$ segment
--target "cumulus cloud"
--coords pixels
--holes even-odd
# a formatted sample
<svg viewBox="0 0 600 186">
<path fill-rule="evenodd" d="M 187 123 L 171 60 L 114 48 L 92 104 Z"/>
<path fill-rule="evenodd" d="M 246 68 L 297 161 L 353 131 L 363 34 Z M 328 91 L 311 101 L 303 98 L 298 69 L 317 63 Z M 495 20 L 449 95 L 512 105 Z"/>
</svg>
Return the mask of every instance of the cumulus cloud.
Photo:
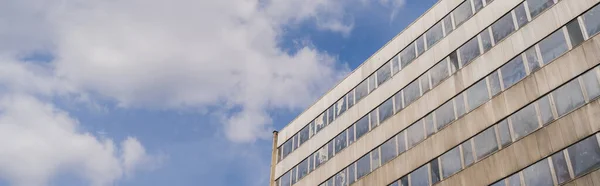
<svg viewBox="0 0 600 186">
<path fill-rule="evenodd" d="M 127 138 L 119 147 L 110 139 L 100 138 L 80 130 L 78 121 L 72 118 L 66 113 L 50 104 L 46 104 L 33 97 L 16 95 L 3 95 L 0 101 L 0 150 L 0 179 L 8 180 L 13 185 L 22 186 L 39 185 L 45 185 L 56 175 L 62 172 L 78 175 L 89 181 L 90 185 L 112 185 L 113 182 L 136 169 L 143 167 L 142 165 L 152 162 L 154 158 L 146 153 L 143 147 L 136 138 Z"/>
</svg>

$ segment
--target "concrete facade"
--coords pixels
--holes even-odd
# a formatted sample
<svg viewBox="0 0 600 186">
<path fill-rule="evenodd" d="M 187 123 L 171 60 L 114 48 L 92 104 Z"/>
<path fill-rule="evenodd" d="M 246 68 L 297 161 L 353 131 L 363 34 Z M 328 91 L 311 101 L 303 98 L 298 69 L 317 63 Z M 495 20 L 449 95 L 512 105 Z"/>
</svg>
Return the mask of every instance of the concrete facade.
<svg viewBox="0 0 600 186">
<path fill-rule="evenodd" d="M 279 179 L 291 173 L 296 174 L 290 179 L 297 179 L 293 185 L 365 185 L 389 185 L 408 175 L 462 143 L 547 95 L 591 69 L 597 70 L 600 59 L 600 36 L 590 36 L 586 29 L 583 14 L 597 5 L 600 0 L 506 0 L 482 1 L 485 6 L 400 71 L 321 130 L 278 162 L 276 156 L 282 155 L 276 150 L 310 122 L 391 59 L 401 50 L 407 46 L 463 3 L 463 0 L 440 0 L 439 2 L 370 58 L 287 126 L 274 136 L 273 166 L 271 171 L 272 185 L 283 186 Z M 490 90 L 490 75 L 507 65 L 515 56 L 519 56 L 531 47 L 536 48 L 538 57 L 542 57 L 541 43 L 550 35 L 559 31 L 563 31 L 568 51 L 536 70 L 525 67 L 527 75 L 510 87 L 503 87 L 501 91 L 481 105 L 461 115 L 456 112 L 456 119 L 392 159 L 371 170 L 365 175 L 350 182 L 346 172 L 362 157 L 378 149 L 383 144 L 425 117 L 431 115 L 448 101 L 457 101 L 456 95 L 465 95 L 466 99 L 470 98 L 465 92 L 481 80 L 487 81 Z M 527 167 L 536 162 L 572 145 L 582 139 L 595 134 L 600 130 L 600 101 L 591 99 L 584 92 L 587 102 L 562 117 L 557 113 L 555 101 L 549 101 L 553 106 L 554 121 L 538 128 L 520 139 L 514 139 L 511 145 L 499 149 L 488 156 L 439 181 L 434 185 L 489 185 Z M 326 145 L 339 134 L 343 133 L 360 119 L 378 107 L 389 98 L 394 96 L 441 61 L 473 38 L 478 37 L 493 24 L 508 13 L 514 16 L 517 8 L 525 4 L 530 21 L 525 25 L 520 27 L 477 57 L 427 92 L 408 105 L 340 151 L 331 156 L 323 163 L 300 178 L 297 172 L 300 163 Z M 581 25 L 584 41 L 575 47 L 566 33 L 573 33 L 567 25 L 574 19 Z M 598 170 L 580 177 L 573 177 L 568 185 L 599 185 Z M 547 1 L 553 4 L 533 18 L 529 6 L 541 1 Z M 342 172 L 344 181 L 332 181 Z M 481 38 L 479 46 L 483 46 Z M 473 2 L 480 0 L 466 0 Z"/>
</svg>

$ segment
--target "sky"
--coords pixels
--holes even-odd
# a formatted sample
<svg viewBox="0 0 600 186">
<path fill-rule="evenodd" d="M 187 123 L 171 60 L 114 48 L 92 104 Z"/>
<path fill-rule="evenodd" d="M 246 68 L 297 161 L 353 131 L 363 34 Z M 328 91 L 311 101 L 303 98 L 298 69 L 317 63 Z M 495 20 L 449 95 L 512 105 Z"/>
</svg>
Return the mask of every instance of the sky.
<svg viewBox="0 0 600 186">
<path fill-rule="evenodd" d="M 222 0 L 216 1 L 178 0 L 0 0 L 0 186 L 87 185 L 97 186 L 112 185 L 236 185 L 259 186 L 268 185 L 272 137 L 272 131 L 281 129 L 317 99 L 433 5 L 438 0 Z"/>
</svg>

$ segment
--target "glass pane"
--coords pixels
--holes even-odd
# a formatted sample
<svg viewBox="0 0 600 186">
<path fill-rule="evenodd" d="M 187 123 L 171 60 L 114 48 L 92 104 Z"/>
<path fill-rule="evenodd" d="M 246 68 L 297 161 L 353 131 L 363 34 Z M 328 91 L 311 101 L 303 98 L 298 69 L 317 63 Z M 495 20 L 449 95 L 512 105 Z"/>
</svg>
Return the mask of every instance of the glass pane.
<svg viewBox="0 0 600 186">
<path fill-rule="evenodd" d="M 441 39 L 443 38 L 443 33 L 442 22 L 439 22 L 431 28 L 426 32 L 427 42 L 428 49 L 429 48 L 435 44 Z"/>
<path fill-rule="evenodd" d="M 348 132 L 348 145 L 352 144 L 355 140 L 354 129 L 355 129 L 355 125 L 353 125 L 347 130 Z"/>
<path fill-rule="evenodd" d="M 375 76 L 371 75 L 373 76 L 370 76 L 367 80 L 369 84 L 369 91 L 367 92 L 371 93 L 376 87 L 375 82 Z"/>
<path fill-rule="evenodd" d="M 553 165 L 558 181 L 559 184 L 563 183 L 566 181 L 570 180 L 570 176 L 568 170 L 564 154 L 562 151 L 552 155 L 552 159 Z"/>
<path fill-rule="evenodd" d="M 568 47 L 565 40 L 562 30 L 558 30 L 548 37 L 542 40 L 539 44 L 540 49 L 542 57 L 544 64 L 546 64 L 558 57 L 560 55 L 561 55 L 568 50 Z"/>
<path fill-rule="evenodd" d="M 454 110 L 454 106 L 452 101 L 449 101 L 437 109 L 435 110 L 437 127 L 438 127 L 438 131 L 439 131 L 444 127 L 455 119 Z"/>
<path fill-rule="evenodd" d="M 478 82 L 467 90 L 469 110 L 473 110 L 476 108 L 489 100 L 489 97 L 487 88 L 487 84 L 485 79 L 483 79 Z"/>
<path fill-rule="evenodd" d="M 342 133 L 338 135 L 335 139 L 335 150 L 336 154 L 346 147 L 347 145 L 347 134 L 346 132 L 342 132 Z"/>
<path fill-rule="evenodd" d="M 379 152 L 379 148 L 377 148 L 371 152 L 371 171 L 375 170 L 377 168 L 381 165 L 380 160 Z"/>
<path fill-rule="evenodd" d="M 402 92 L 404 91 L 401 91 L 397 93 L 394 95 L 395 107 L 394 113 L 395 112 L 397 112 L 403 109 L 404 107 L 403 108 Z"/>
<path fill-rule="evenodd" d="M 386 81 L 391 78 L 391 63 L 387 63 L 385 64 L 377 70 L 377 84 L 380 85 Z"/>
<path fill-rule="evenodd" d="M 377 115 L 377 109 L 374 110 L 369 113 L 370 117 L 371 126 L 371 130 L 374 130 L 372 129 L 379 125 L 379 123 L 377 119 L 378 118 Z"/>
<path fill-rule="evenodd" d="M 334 140 L 331 140 L 327 145 L 327 153 L 329 157 L 332 157 L 334 154 Z"/>
<path fill-rule="evenodd" d="M 468 166 L 474 162 L 473 152 L 471 140 L 468 140 L 461 145 L 463 149 L 463 154 L 465 167 Z"/>
<path fill-rule="evenodd" d="M 500 69 L 502 74 L 502 78 L 504 85 L 505 90 L 507 89 L 521 80 L 526 76 L 526 72 L 521 55 L 519 55 L 506 64 Z"/>
<path fill-rule="evenodd" d="M 390 139 L 381 146 L 381 159 L 382 163 L 385 163 L 389 161 L 393 158 L 397 156 L 397 149 L 396 151 L 397 146 L 396 141 L 397 141 L 396 137 L 394 137 Z"/>
<path fill-rule="evenodd" d="M 432 86 L 433 87 L 437 86 L 440 82 L 449 76 L 448 65 L 446 59 L 444 59 L 433 67 L 430 71 L 431 76 Z"/>
<path fill-rule="evenodd" d="M 470 1 L 468 0 L 466 1 L 453 11 L 454 18 L 456 25 L 456 27 L 460 26 L 463 23 L 470 17 L 473 15 L 473 14 Z"/>
<path fill-rule="evenodd" d="M 559 117 L 569 112 L 583 104 L 584 102 L 583 96 L 580 87 L 579 83 L 576 79 L 564 85 L 558 89 L 553 92 L 553 96 L 557 109 Z"/>
<path fill-rule="evenodd" d="M 362 118 L 355 124 L 356 126 L 356 139 L 358 139 L 363 136 L 363 135 L 369 131 L 369 125 L 368 116 L 366 116 Z"/>
<path fill-rule="evenodd" d="M 536 17 L 538 15 L 543 11 L 549 7 L 553 4 L 553 0 L 527 0 L 528 5 L 531 15 L 532 18 Z"/>
<path fill-rule="evenodd" d="M 411 186 L 428 186 L 429 184 L 429 172 L 427 164 L 423 166 L 422 166 L 410 174 L 411 182 Z"/>
<path fill-rule="evenodd" d="M 525 54 L 527 61 L 528 66 L 531 72 L 535 72 L 536 70 L 540 68 L 539 61 L 538 56 L 537 58 L 537 53 L 535 49 L 535 47 L 532 47 L 526 51 Z"/>
<path fill-rule="evenodd" d="M 370 154 L 367 154 L 359 159 L 356 164 L 357 164 L 357 179 L 359 179 L 366 175 L 366 174 L 370 173 L 371 169 L 370 164 L 371 159 L 370 158 Z"/>
<path fill-rule="evenodd" d="M 398 72 L 399 72 L 400 68 L 399 57 L 397 54 L 392 60 L 392 76 Z"/>
<path fill-rule="evenodd" d="M 404 50 L 400 52 L 400 55 L 401 69 L 406 68 L 407 65 L 411 63 L 416 56 L 415 47 L 413 42 L 411 45 L 407 46 Z"/>
<path fill-rule="evenodd" d="M 400 179 L 401 186 L 409 186 L 408 177 L 409 176 L 405 176 Z"/>
<path fill-rule="evenodd" d="M 591 9 L 583 15 L 583 18 L 586 29 L 589 36 L 591 37 L 598 33 L 600 30 L 600 6 L 595 6 L 595 7 Z"/>
<path fill-rule="evenodd" d="M 398 142 L 397 141 L 398 148 L 398 152 L 401 153 L 407 150 L 406 146 L 406 142 L 405 138 L 406 136 L 406 132 L 402 131 L 404 132 L 402 132 L 397 136 Z"/>
<path fill-rule="evenodd" d="M 443 19 L 444 25 L 444 27 L 446 35 L 447 35 L 453 31 L 453 27 L 451 19 L 451 17 L 452 16 L 448 15 Z"/>
<path fill-rule="evenodd" d="M 429 74 L 428 72 L 426 73 L 419 78 L 419 80 L 421 84 L 421 91 L 423 95 L 428 91 L 430 90 L 429 81 Z"/>
<path fill-rule="evenodd" d="M 571 163 L 575 176 L 579 176 L 597 168 L 600 167 L 600 149 L 598 145 L 598 142 L 595 136 L 592 136 L 568 148 Z"/>
<path fill-rule="evenodd" d="M 346 170 L 342 170 L 344 171 L 340 171 L 335 177 L 335 186 L 347 186 L 348 184 L 346 180 L 347 176 Z"/>
<path fill-rule="evenodd" d="M 319 131 L 325 127 L 326 123 L 326 116 L 325 114 L 327 113 L 324 113 L 322 114 L 315 119 L 315 134 L 319 132 Z"/>
<path fill-rule="evenodd" d="M 388 118 L 393 115 L 393 101 L 390 97 L 390 99 L 386 100 L 383 104 L 379 106 L 379 121 L 382 122 Z"/>
<path fill-rule="evenodd" d="M 494 183 L 490 186 L 505 186 L 505 182 L 506 181 L 503 180 L 499 181 L 495 183 Z"/>
<path fill-rule="evenodd" d="M 584 41 L 583 34 L 581 30 L 580 26 L 577 19 L 575 19 L 567 24 L 566 28 L 567 28 L 570 40 L 573 47 L 577 46 L 582 42 Z"/>
<path fill-rule="evenodd" d="M 495 42 L 497 43 L 505 38 L 510 34 L 515 31 L 515 28 L 512 15 L 511 13 L 508 13 L 497 21 L 492 25 L 492 29 Z"/>
<path fill-rule="evenodd" d="M 328 114 L 328 124 L 332 123 L 333 119 L 334 121 L 335 109 L 335 105 L 333 105 L 327 110 Z"/>
<path fill-rule="evenodd" d="M 476 155 L 478 160 L 480 160 L 486 156 L 499 149 L 497 144 L 495 132 L 493 127 L 492 127 L 481 133 L 474 138 L 475 149 Z"/>
<path fill-rule="evenodd" d="M 450 64 L 451 64 L 450 69 L 450 74 L 452 74 L 458 70 L 459 69 L 459 65 L 458 60 L 457 51 L 453 51 L 448 57 Z"/>
<path fill-rule="evenodd" d="M 537 101 L 539 107 L 543 125 L 546 125 L 550 123 L 553 119 L 553 117 L 549 100 L 548 96 L 546 96 Z"/>
<path fill-rule="evenodd" d="M 348 99 L 348 108 L 351 108 L 354 104 L 354 90 L 350 91 L 347 95 Z"/>
<path fill-rule="evenodd" d="M 417 56 L 419 56 L 424 52 L 425 48 L 424 46 L 425 42 L 423 36 L 421 36 L 414 42 L 416 43 L 417 51 Z"/>
<path fill-rule="evenodd" d="M 461 162 L 460 151 L 459 147 L 455 147 L 455 148 L 447 152 L 440 157 L 440 158 L 442 165 L 442 172 L 443 178 L 446 178 L 461 170 Z"/>
<path fill-rule="evenodd" d="M 508 123 L 506 119 L 505 119 L 498 124 L 498 129 L 500 137 L 500 142 L 503 148 L 507 146 L 512 143 L 512 140 L 510 134 Z"/>
<path fill-rule="evenodd" d="M 327 181 L 327 185 L 329 186 L 333 186 L 333 178 L 331 178 Z"/>
<path fill-rule="evenodd" d="M 490 87 L 492 95 L 493 96 L 497 95 L 501 90 L 501 88 L 498 73 L 499 72 L 495 71 L 489 76 L 490 86 Z"/>
<path fill-rule="evenodd" d="M 414 124 L 410 126 L 407 130 L 408 144 L 408 148 L 413 147 L 419 142 L 424 139 L 424 129 L 423 122 L 421 121 L 419 121 Z"/>
<path fill-rule="evenodd" d="M 551 175 L 549 165 L 547 159 L 545 159 L 529 167 L 524 170 L 523 171 L 525 183 L 526 185 L 539 186 L 551 186 L 553 185 L 553 181 Z"/>
<path fill-rule="evenodd" d="M 524 3 L 521 3 L 515 10 L 515 14 L 517 19 L 517 23 L 519 27 L 521 27 L 528 23 L 528 21 L 524 5 Z"/>
<path fill-rule="evenodd" d="M 303 128 L 298 134 L 299 144 L 298 146 L 304 143 L 305 142 L 309 139 L 309 126 L 307 126 Z"/>
<path fill-rule="evenodd" d="M 348 167 L 348 179 L 349 177 L 348 181 L 350 185 L 351 184 L 355 182 L 355 178 L 356 170 L 355 165 L 357 165 L 353 163 L 353 164 Z"/>
<path fill-rule="evenodd" d="M 492 48 L 492 43 L 490 35 L 490 33 L 486 28 L 480 35 L 480 36 L 482 40 L 482 45 L 484 53 L 485 52 Z"/>
<path fill-rule="evenodd" d="M 292 141 L 291 139 L 289 140 L 283 144 L 283 150 L 282 159 L 284 158 L 292 152 L 293 139 Z"/>
<path fill-rule="evenodd" d="M 510 182 L 506 185 L 511 186 L 521 186 L 520 177 L 519 173 L 515 174 L 508 178 L 507 181 Z"/>
<path fill-rule="evenodd" d="M 440 181 L 439 168 L 438 159 L 436 158 L 430 162 L 431 170 L 431 176 L 432 184 L 434 184 Z"/>
<path fill-rule="evenodd" d="M 404 103 L 405 105 L 409 105 L 419 97 L 420 97 L 420 91 L 419 82 L 417 81 L 413 81 L 413 82 L 403 89 L 404 97 Z"/>
<path fill-rule="evenodd" d="M 308 159 L 305 159 L 305 160 L 301 162 L 298 166 L 298 179 L 302 178 L 308 174 Z"/>
<path fill-rule="evenodd" d="M 334 105 L 336 105 L 335 110 L 336 114 L 336 118 L 346 111 L 346 101 L 345 97 L 341 99 Z"/>
<path fill-rule="evenodd" d="M 466 109 L 464 99 L 464 94 L 459 94 L 455 99 L 456 110 L 457 118 L 460 117 L 466 113 Z"/>
<path fill-rule="evenodd" d="M 517 112 L 510 117 L 511 119 L 514 132 L 514 135 L 515 139 L 519 139 L 537 129 L 539 126 L 534 104 L 531 104 Z"/>
<path fill-rule="evenodd" d="M 600 95 L 600 88 L 595 68 L 585 74 L 583 76 L 584 85 L 588 96 L 591 101 Z"/>
<path fill-rule="evenodd" d="M 428 137 L 435 133 L 435 130 L 436 128 L 433 121 L 433 114 L 428 114 L 423 120 L 423 121 L 425 124 L 426 129 L 426 133 L 427 137 Z"/>
<path fill-rule="evenodd" d="M 288 171 L 287 173 L 282 176 L 279 180 L 279 182 L 281 185 L 282 186 L 290 186 L 291 184 L 291 175 L 290 177 L 291 171 Z"/>
<path fill-rule="evenodd" d="M 483 4 L 482 0 L 473 0 L 473 4 L 475 9 L 475 12 L 477 12 L 481 9 L 483 8 Z"/>
<path fill-rule="evenodd" d="M 396 181 L 391 184 L 388 186 L 399 186 L 399 183 Z"/>
<path fill-rule="evenodd" d="M 479 43 L 477 37 L 475 37 L 460 47 L 459 52 L 460 50 L 460 55 L 461 63 L 463 67 L 465 66 L 478 56 L 480 55 Z"/>
</svg>

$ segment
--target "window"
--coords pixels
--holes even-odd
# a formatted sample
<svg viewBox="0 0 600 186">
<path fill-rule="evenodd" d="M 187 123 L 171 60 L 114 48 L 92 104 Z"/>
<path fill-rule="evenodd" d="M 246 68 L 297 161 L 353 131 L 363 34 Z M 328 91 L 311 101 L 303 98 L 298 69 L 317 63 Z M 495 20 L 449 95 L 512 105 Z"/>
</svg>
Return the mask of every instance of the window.
<svg viewBox="0 0 600 186">
<path fill-rule="evenodd" d="M 598 80 L 595 69 L 593 69 L 582 76 L 582 77 L 587 94 L 590 100 L 591 100 L 599 96 L 600 94 L 600 89 Z"/>
<path fill-rule="evenodd" d="M 413 147 L 419 142 L 424 139 L 424 129 L 423 122 L 420 120 L 412 125 L 407 129 L 407 133 L 408 137 L 407 136 L 408 142 L 408 148 Z"/>
<path fill-rule="evenodd" d="M 489 79 L 490 85 L 490 89 L 492 96 L 494 96 L 498 94 L 501 90 L 501 87 L 499 79 L 498 73 L 499 72 L 495 71 L 488 77 Z"/>
<path fill-rule="evenodd" d="M 475 136 L 474 140 L 475 148 L 476 155 L 478 160 L 480 160 L 486 156 L 499 149 L 498 148 L 498 147 L 496 139 L 496 135 L 493 127 L 491 127 L 476 136 Z"/>
<path fill-rule="evenodd" d="M 504 89 L 506 90 L 507 89 L 518 82 L 526 76 L 526 71 L 524 65 L 523 60 L 521 55 L 519 55 L 513 59 L 509 62 L 500 68 L 500 70 L 502 74 L 502 78 L 504 85 Z"/>
<path fill-rule="evenodd" d="M 519 186 L 521 185 L 520 178 L 520 174 L 518 173 L 511 176 L 512 177 L 507 178 L 508 184 L 506 185 L 511 186 Z"/>
<path fill-rule="evenodd" d="M 478 56 L 480 55 L 480 52 L 479 45 L 477 37 L 476 37 L 472 39 L 459 48 L 461 63 L 463 67 L 465 66 Z"/>
<path fill-rule="evenodd" d="M 558 181 L 559 184 L 563 183 L 566 181 L 570 180 L 570 176 L 568 170 L 567 165 L 564 154 L 562 151 L 552 155 L 552 161 L 553 165 Z"/>
<path fill-rule="evenodd" d="M 401 186 L 408 186 L 409 185 L 408 182 L 409 184 L 408 180 L 408 176 L 405 176 L 400 179 Z"/>
<path fill-rule="evenodd" d="M 355 102 L 357 102 L 363 98 L 367 95 L 368 95 L 368 82 L 365 80 L 359 84 L 355 89 Z"/>
<path fill-rule="evenodd" d="M 349 184 L 347 185 L 349 185 L 355 182 L 356 166 L 356 164 L 352 164 L 348 167 L 347 171 L 348 169 L 348 178 L 349 178 L 348 180 Z"/>
<path fill-rule="evenodd" d="M 339 116 L 346 111 L 346 97 L 341 98 L 343 99 L 338 100 L 338 102 L 334 105 L 336 105 L 335 109 L 336 113 L 336 117 Z"/>
<path fill-rule="evenodd" d="M 376 88 L 375 81 L 375 76 L 371 75 L 367 80 L 369 84 L 369 88 L 368 92 L 370 93 Z"/>
<path fill-rule="evenodd" d="M 473 163 L 474 161 L 472 145 L 471 140 L 468 140 L 461 145 L 463 150 L 464 163 L 465 167 L 466 167 Z"/>
<path fill-rule="evenodd" d="M 397 112 L 404 108 L 403 105 L 403 100 L 402 95 L 403 91 L 402 90 L 400 91 L 394 95 L 393 99 L 395 100 L 395 108 L 394 112 Z"/>
<path fill-rule="evenodd" d="M 291 170 L 291 174 L 292 178 L 291 177 L 292 182 L 291 183 L 292 185 L 296 183 L 297 179 L 297 170 L 298 169 L 294 168 Z"/>
<path fill-rule="evenodd" d="M 413 82 L 403 89 L 404 97 L 404 104 L 407 105 L 411 104 L 414 101 L 419 97 L 420 97 L 420 92 L 419 81 L 413 81 Z"/>
<path fill-rule="evenodd" d="M 512 15 L 511 13 L 508 13 L 497 21 L 492 25 L 492 29 L 495 42 L 497 43 L 505 38 L 510 34 L 515 31 L 515 28 Z"/>
<path fill-rule="evenodd" d="M 426 72 L 426 73 L 422 75 L 419 79 L 419 80 L 421 84 L 421 90 L 422 94 L 424 94 L 428 91 L 430 90 L 429 77 L 429 72 Z"/>
<path fill-rule="evenodd" d="M 461 170 L 461 160 L 460 151 L 459 147 L 455 147 L 455 148 L 447 152 L 440 157 L 440 158 L 442 165 L 442 172 L 443 178 L 446 178 Z"/>
<path fill-rule="evenodd" d="M 433 120 L 433 114 L 428 114 L 423 120 L 424 123 L 426 128 L 426 136 L 428 137 L 435 133 L 436 128 L 434 123 Z"/>
<path fill-rule="evenodd" d="M 309 126 L 307 126 L 303 128 L 298 134 L 298 138 L 299 144 L 298 146 L 302 144 L 308 140 L 309 138 Z"/>
<path fill-rule="evenodd" d="M 508 123 L 506 119 L 502 121 L 497 125 L 500 141 L 500 143 L 502 147 L 503 148 L 507 146 L 512 143 L 512 140 L 510 134 Z"/>
<path fill-rule="evenodd" d="M 335 153 L 337 153 L 339 152 L 346 147 L 347 147 L 347 133 L 344 131 L 335 138 Z"/>
<path fill-rule="evenodd" d="M 456 97 L 454 101 L 455 101 L 456 111 L 457 115 L 456 118 L 458 118 L 465 114 L 466 112 L 465 104 L 464 99 L 465 95 L 461 93 L 461 94 Z"/>
<path fill-rule="evenodd" d="M 489 98 L 487 87 L 487 84 L 485 79 L 483 79 L 478 82 L 467 90 L 469 110 L 473 110 L 487 101 Z"/>
<path fill-rule="evenodd" d="M 586 139 L 572 146 L 567 149 L 569 153 L 571 163 L 575 176 L 579 176 L 597 168 L 600 167 L 600 149 L 598 145 L 598 142 L 595 136 Z"/>
<path fill-rule="evenodd" d="M 319 132 L 320 130 L 324 128 L 326 124 L 325 125 L 326 121 L 326 116 L 325 114 L 327 113 L 324 113 L 322 114 L 315 119 L 315 134 Z"/>
<path fill-rule="evenodd" d="M 583 15 L 584 24 L 586 28 L 588 35 L 591 37 L 598 33 L 600 30 L 600 6 L 595 6 L 595 7 L 591 9 Z"/>
<path fill-rule="evenodd" d="M 416 43 L 411 43 L 411 44 L 401 51 L 400 54 L 401 60 L 400 58 L 401 65 L 401 69 L 406 68 L 406 66 L 412 62 L 416 56 L 415 46 L 414 44 Z"/>
<path fill-rule="evenodd" d="M 380 160 L 379 152 L 379 148 L 377 148 L 371 152 L 371 171 L 375 170 L 377 168 L 381 165 Z"/>
<path fill-rule="evenodd" d="M 377 73 L 377 84 L 380 85 L 387 81 L 387 80 L 391 78 L 391 63 L 387 62 L 389 63 L 385 63 L 382 67 L 378 69 L 376 73 Z"/>
<path fill-rule="evenodd" d="M 346 170 L 342 170 L 344 171 L 340 171 L 335 177 L 335 186 L 346 186 L 349 184 L 346 181 L 347 175 Z"/>
<path fill-rule="evenodd" d="M 437 109 L 435 110 L 437 127 L 438 127 L 438 131 L 439 131 L 444 127 L 455 119 L 454 110 L 454 106 L 452 101 L 449 101 Z"/>
<path fill-rule="evenodd" d="M 331 140 L 327 145 L 327 151 L 328 157 L 333 157 L 334 155 L 334 140 Z"/>
<path fill-rule="evenodd" d="M 379 123 L 377 119 L 378 118 L 377 115 L 377 109 L 376 109 L 374 110 L 373 110 L 369 113 L 370 117 L 371 126 L 371 130 L 374 130 L 372 129 L 379 125 Z"/>
<path fill-rule="evenodd" d="M 492 48 L 492 40 L 490 36 L 490 32 L 486 28 L 480 35 L 482 42 L 483 51 L 485 52 Z"/>
<path fill-rule="evenodd" d="M 483 8 L 483 4 L 482 0 L 473 0 L 473 4 L 475 9 L 475 12 L 477 12 L 481 9 Z"/>
<path fill-rule="evenodd" d="M 351 108 L 354 104 L 354 90 L 352 90 L 347 94 L 348 100 L 348 108 Z"/>
<path fill-rule="evenodd" d="M 419 56 L 424 52 L 425 48 L 424 43 L 425 45 L 425 42 L 423 36 L 421 36 L 414 42 L 416 43 L 417 51 L 417 56 Z"/>
<path fill-rule="evenodd" d="M 291 184 L 291 179 L 290 181 L 291 176 L 290 178 L 291 171 L 288 171 L 287 173 L 282 176 L 279 180 L 280 185 L 283 186 L 290 186 Z"/>
<path fill-rule="evenodd" d="M 542 57 L 544 64 L 546 64 L 558 57 L 560 55 L 561 55 L 568 50 L 568 47 L 565 40 L 562 30 L 558 30 L 548 37 L 542 40 L 539 44 L 540 49 Z"/>
<path fill-rule="evenodd" d="M 517 23 L 519 27 L 520 28 L 529 22 L 528 21 L 528 20 L 525 8 L 524 3 L 522 3 L 517 7 L 515 9 L 515 13 L 517 21 Z"/>
<path fill-rule="evenodd" d="M 540 113 L 543 125 L 546 125 L 550 123 L 553 119 L 553 117 L 549 100 L 548 96 L 546 96 L 537 101 L 540 111 Z"/>
<path fill-rule="evenodd" d="M 434 184 L 440 181 L 439 165 L 438 160 L 436 157 L 435 159 L 430 162 L 431 170 L 431 180 L 432 184 Z"/>
<path fill-rule="evenodd" d="M 327 124 L 331 124 L 334 119 L 335 111 L 335 105 L 333 105 L 327 110 L 328 114 L 328 120 Z"/>
<path fill-rule="evenodd" d="M 421 167 L 414 171 L 410 174 L 411 184 L 411 186 L 429 186 L 429 172 L 427 163 L 426 165 L 421 166 Z"/>
<path fill-rule="evenodd" d="M 366 155 L 362 157 L 356 162 L 357 168 L 357 179 L 361 178 L 367 174 L 370 173 L 371 169 L 370 163 L 371 159 L 370 158 L 370 154 L 366 154 Z"/>
<path fill-rule="evenodd" d="M 567 24 L 566 26 L 569 36 L 572 46 L 574 47 L 578 45 L 584 41 L 583 34 L 580 27 L 579 23 L 577 19 L 575 19 Z"/>
<path fill-rule="evenodd" d="M 397 54 L 392 60 L 391 64 L 392 66 L 392 75 L 398 73 L 400 69 L 399 57 Z"/>
<path fill-rule="evenodd" d="M 283 153 L 282 155 L 282 159 L 284 158 L 292 152 L 293 138 L 291 138 L 291 139 L 284 143 L 282 147 L 283 148 L 282 153 Z"/>
<path fill-rule="evenodd" d="M 308 174 L 308 158 L 307 158 L 298 165 L 298 180 L 302 178 Z"/>
<path fill-rule="evenodd" d="M 531 104 L 517 112 L 510 117 L 512 123 L 513 131 L 514 129 L 514 134 L 513 134 L 515 139 L 519 139 L 537 129 L 539 126 L 536 113 L 534 104 Z"/>
<path fill-rule="evenodd" d="M 527 64 L 529 68 L 532 73 L 540 68 L 540 64 L 539 61 L 535 47 L 532 47 L 526 51 L 525 54 L 527 60 Z"/>
<path fill-rule="evenodd" d="M 543 11 L 552 5 L 553 5 L 553 0 L 527 0 L 526 2 L 528 3 L 529 11 L 531 15 L 532 18 L 537 16 L 538 15 Z"/>
<path fill-rule="evenodd" d="M 505 186 L 505 182 L 506 181 L 503 180 L 499 181 L 495 183 L 494 183 L 490 186 Z"/>
<path fill-rule="evenodd" d="M 561 116 L 569 112 L 584 103 L 584 101 L 580 87 L 579 83 L 576 79 L 566 84 L 554 91 L 553 96 L 554 100 L 559 116 Z"/>
<path fill-rule="evenodd" d="M 526 185 L 545 186 L 551 186 L 553 185 L 552 174 L 551 176 L 549 165 L 547 159 L 545 159 L 529 167 L 524 170 L 523 171 L 525 183 Z"/>
<path fill-rule="evenodd" d="M 433 67 L 430 71 L 431 76 L 432 86 L 433 87 L 437 86 L 440 82 L 449 76 L 448 65 L 446 59 L 444 59 Z"/>
<path fill-rule="evenodd" d="M 398 142 L 397 141 L 398 148 L 398 152 L 401 153 L 407 150 L 406 146 L 406 142 L 405 138 L 406 136 L 406 132 L 402 131 L 404 132 L 401 132 L 398 136 L 397 134 Z"/>
<path fill-rule="evenodd" d="M 446 36 L 453 31 L 453 26 L 452 22 L 451 17 L 452 16 L 448 15 L 442 20 L 443 22 Z"/>
<path fill-rule="evenodd" d="M 457 27 L 461 25 L 463 23 L 470 17 L 473 15 L 470 0 L 468 0 L 463 3 L 457 8 L 451 13 L 453 13 L 456 26 Z"/>
<path fill-rule="evenodd" d="M 355 125 L 356 125 L 356 139 L 358 139 L 363 136 L 363 135 L 369 131 L 369 121 L 368 116 L 365 116 L 358 121 L 357 121 Z"/>
<path fill-rule="evenodd" d="M 391 116 L 392 116 L 393 112 L 393 101 L 391 97 L 390 99 L 386 100 L 383 104 L 379 106 L 379 121 L 383 122 L 385 120 Z"/>
<path fill-rule="evenodd" d="M 393 158 L 397 156 L 397 152 L 396 149 L 397 145 L 396 143 L 397 139 L 396 138 L 398 137 L 394 137 L 390 139 L 381 146 L 381 159 L 382 163 L 385 163 L 389 161 Z"/>
<path fill-rule="evenodd" d="M 450 64 L 451 64 L 450 69 L 450 74 L 452 74 L 458 70 L 459 69 L 459 65 L 458 60 L 457 51 L 452 51 L 448 57 Z"/>
<path fill-rule="evenodd" d="M 352 144 L 355 140 L 355 125 L 353 125 L 347 130 L 348 132 L 348 145 Z"/>
<path fill-rule="evenodd" d="M 430 48 L 435 44 L 441 39 L 445 36 L 443 34 L 442 22 L 439 22 L 431 28 L 426 32 L 427 44 L 428 48 Z"/>
</svg>

